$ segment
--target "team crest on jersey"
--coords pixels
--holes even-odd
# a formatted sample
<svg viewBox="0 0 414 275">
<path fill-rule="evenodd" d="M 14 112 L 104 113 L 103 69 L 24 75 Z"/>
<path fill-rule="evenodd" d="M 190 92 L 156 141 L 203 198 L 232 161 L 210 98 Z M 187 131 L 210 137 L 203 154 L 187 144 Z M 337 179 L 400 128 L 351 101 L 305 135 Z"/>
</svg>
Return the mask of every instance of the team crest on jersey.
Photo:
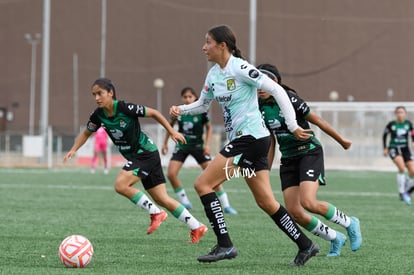
<svg viewBox="0 0 414 275">
<path fill-rule="evenodd" d="M 234 91 L 236 88 L 236 84 L 235 79 L 228 79 L 227 82 L 227 90 L 230 91 Z"/>
<path fill-rule="evenodd" d="M 125 128 L 126 126 L 126 122 L 122 120 L 121 119 L 119 124 L 121 128 Z"/>
</svg>

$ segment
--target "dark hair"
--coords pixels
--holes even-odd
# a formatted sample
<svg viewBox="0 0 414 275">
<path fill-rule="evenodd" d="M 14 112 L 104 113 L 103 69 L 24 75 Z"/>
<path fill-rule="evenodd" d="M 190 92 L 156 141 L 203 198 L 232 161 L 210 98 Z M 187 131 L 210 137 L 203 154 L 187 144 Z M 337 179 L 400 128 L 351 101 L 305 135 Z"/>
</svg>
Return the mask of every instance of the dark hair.
<svg viewBox="0 0 414 275">
<path fill-rule="evenodd" d="M 290 91 L 296 94 L 298 93 L 293 89 L 288 86 L 283 84 L 282 81 L 282 77 L 278 70 L 276 66 L 273 65 L 268 63 L 264 63 L 257 66 L 257 70 L 258 69 L 263 73 L 270 77 L 270 78 L 274 80 L 277 79 L 279 85 L 283 87 L 286 91 Z"/>
<path fill-rule="evenodd" d="M 223 42 L 226 43 L 227 47 L 231 54 L 235 56 L 236 57 L 243 58 L 241 51 L 237 48 L 236 43 L 236 38 L 234 33 L 231 29 L 231 28 L 226 25 L 220 25 L 215 27 L 214 27 L 209 30 L 208 33 L 216 42 L 221 43 Z"/>
<path fill-rule="evenodd" d="M 181 91 L 180 95 L 183 96 L 186 92 L 190 92 L 191 94 L 195 96 L 196 100 L 198 99 L 198 95 L 196 93 L 193 88 L 188 86 L 189 87 L 184 87 Z"/>
<path fill-rule="evenodd" d="M 407 112 L 405 107 L 403 106 L 397 106 L 394 111 L 394 113 L 398 111 L 397 110 L 401 109 L 405 111 L 406 112 Z"/>
<path fill-rule="evenodd" d="M 277 79 L 279 85 L 283 84 L 282 83 L 282 78 L 276 66 L 275 66 L 271 64 L 265 63 L 257 66 L 257 70 L 258 69 L 263 73 L 270 77 L 272 80 Z"/>
<path fill-rule="evenodd" d="M 113 83 L 110 79 L 106 78 L 99 78 L 95 80 L 92 86 L 92 87 L 96 85 L 103 89 L 107 90 L 108 92 L 111 91 L 113 92 L 113 99 L 116 100 L 116 93 L 115 88 Z"/>
</svg>

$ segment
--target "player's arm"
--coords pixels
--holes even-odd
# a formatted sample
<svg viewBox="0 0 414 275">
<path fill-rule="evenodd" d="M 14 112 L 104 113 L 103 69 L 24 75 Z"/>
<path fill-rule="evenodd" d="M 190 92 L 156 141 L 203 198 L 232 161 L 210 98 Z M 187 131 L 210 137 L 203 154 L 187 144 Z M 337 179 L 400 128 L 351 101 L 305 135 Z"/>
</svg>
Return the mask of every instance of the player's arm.
<svg viewBox="0 0 414 275">
<path fill-rule="evenodd" d="M 275 136 L 271 130 L 269 130 L 271 134 L 270 135 L 270 147 L 268 153 L 268 162 L 269 170 L 271 170 L 274 159 L 276 146 L 276 140 Z"/>
<path fill-rule="evenodd" d="M 166 132 L 163 144 L 162 149 L 161 151 L 163 155 L 166 155 L 168 151 L 168 140 L 170 136 L 171 135 L 167 132 Z M 174 125 L 176 121 L 176 119 L 171 119 L 170 122 L 171 127 L 174 127 Z"/>
<path fill-rule="evenodd" d="M 64 156 L 63 162 L 65 162 L 69 159 L 70 159 L 75 155 L 77 151 L 88 139 L 92 134 L 92 132 L 87 129 L 86 129 L 81 133 L 80 133 L 78 137 L 76 139 L 72 147 L 68 153 Z"/>
<path fill-rule="evenodd" d="M 383 154 L 384 156 L 388 156 L 389 151 L 387 145 L 387 137 L 389 133 L 389 125 L 388 123 L 384 130 L 382 138 L 383 146 Z"/>
<path fill-rule="evenodd" d="M 296 114 L 294 109 L 291 103 L 290 99 L 285 91 L 282 86 L 281 86 L 271 79 L 266 75 L 259 72 L 257 73 L 262 75 L 259 81 L 257 82 L 259 85 L 257 88 L 265 91 L 272 95 L 275 99 L 282 112 L 285 119 L 285 122 L 287 126 L 289 131 L 299 140 L 306 140 L 312 137 L 312 134 L 310 134 L 311 130 L 307 129 L 304 129 L 298 125 L 296 118 Z"/>
<path fill-rule="evenodd" d="M 210 155 L 211 151 L 210 150 L 210 146 L 212 134 L 212 126 L 210 122 L 207 122 L 205 125 L 206 131 L 204 145 L 204 154 L 206 154 Z"/>
<path fill-rule="evenodd" d="M 145 116 L 147 117 L 151 117 L 154 119 L 164 127 L 170 136 L 172 140 L 176 143 L 180 142 L 185 143 L 186 143 L 185 137 L 180 133 L 174 129 L 163 115 L 157 110 L 147 107 L 145 109 Z"/>
<path fill-rule="evenodd" d="M 210 106 L 213 99 L 206 96 L 207 92 L 203 90 L 200 95 L 199 99 L 194 102 L 190 104 L 185 104 L 177 106 L 172 106 L 170 109 L 170 116 L 174 118 L 178 117 L 181 114 L 199 114 L 207 112 Z"/>
<path fill-rule="evenodd" d="M 316 125 L 327 134 L 337 141 L 344 149 L 348 149 L 352 146 L 352 141 L 343 137 L 327 122 L 315 113 L 314 112 L 310 112 L 306 118 L 308 121 Z"/>
</svg>

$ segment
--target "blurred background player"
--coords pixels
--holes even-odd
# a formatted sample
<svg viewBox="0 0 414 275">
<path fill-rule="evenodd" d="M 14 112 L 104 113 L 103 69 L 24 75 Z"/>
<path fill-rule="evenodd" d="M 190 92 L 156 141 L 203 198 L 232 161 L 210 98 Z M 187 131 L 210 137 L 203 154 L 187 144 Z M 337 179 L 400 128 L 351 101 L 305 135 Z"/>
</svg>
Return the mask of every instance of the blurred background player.
<svg viewBox="0 0 414 275">
<path fill-rule="evenodd" d="M 104 173 L 108 175 L 108 161 L 107 157 L 108 143 L 108 137 L 106 132 L 104 128 L 102 127 L 101 127 L 95 132 L 94 137 L 94 153 L 93 157 L 91 161 L 91 173 L 94 174 L 99 160 L 99 156 L 103 156 L 102 157 L 104 168 Z"/>
<path fill-rule="evenodd" d="M 210 142 L 212 134 L 212 127 L 207 113 L 201 113 L 203 114 L 187 115 L 181 115 L 176 119 L 172 119 L 170 123 L 172 127 L 177 121 L 179 127 L 178 131 L 183 134 L 187 142 L 186 144 L 177 143 L 169 163 L 167 176 L 172 185 L 174 191 L 181 202 L 187 209 L 191 209 L 192 205 L 180 180 L 178 177 L 179 172 L 188 156 L 189 155 L 193 156 L 202 169 L 204 170 L 211 161 L 210 148 Z M 214 189 L 218 195 L 220 200 L 223 205 L 225 213 L 233 214 L 237 214 L 237 211 L 230 206 L 229 199 L 221 184 Z M 184 87 L 181 92 L 181 97 L 183 104 L 188 104 L 192 103 L 198 99 L 197 95 L 192 87 Z M 168 151 L 168 140 L 170 135 L 166 133 L 162 150 L 162 154 L 166 155 Z M 203 140 L 204 126 L 206 130 L 205 141 Z"/>
<path fill-rule="evenodd" d="M 321 144 L 311 131 L 312 137 L 305 140 L 298 140 L 288 129 L 278 104 L 272 96 L 264 91 L 258 90 L 260 108 L 266 125 L 274 137 L 275 135 L 281 152 L 280 169 L 280 176 L 284 200 L 287 209 L 296 222 L 315 235 L 331 243 L 329 252 L 326 256 L 340 256 L 341 250 L 346 241 L 346 236 L 342 233 L 331 228 L 325 224 L 315 216 L 305 212 L 304 208 L 311 213 L 318 214 L 332 222 L 346 228 L 350 240 L 351 250 L 355 251 L 359 249 L 362 243 L 359 220 L 355 217 L 350 217 L 331 203 L 324 201 L 318 200 L 316 195 L 320 185 L 326 185 L 325 179 L 323 149 Z M 301 128 L 311 130 L 308 121 L 314 124 L 337 141 L 345 149 L 350 149 L 351 141 L 343 137 L 325 121 L 311 110 L 303 99 L 298 96 L 294 90 L 281 83 L 281 75 L 275 66 L 270 64 L 261 64 L 257 68 L 284 88 L 296 113 L 296 118 Z M 271 145 L 268 156 L 270 169 L 273 161 L 276 141 L 272 138 Z"/>
<path fill-rule="evenodd" d="M 383 152 L 384 156 L 389 156 L 397 167 L 398 168 L 397 179 L 397 186 L 400 198 L 402 200 L 408 205 L 411 205 L 411 193 L 413 190 L 414 164 L 414 158 L 411 152 L 409 144 L 410 142 L 410 136 L 413 149 L 414 147 L 413 139 L 414 135 L 413 126 L 411 121 L 407 119 L 407 112 L 405 106 L 396 106 L 394 113 L 396 118 L 388 123 L 385 128 L 383 134 Z M 387 138 L 390 134 L 390 139 L 387 147 Z M 408 171 L 408 175 L 406 175 L 406 168 Z"/>
</svg>

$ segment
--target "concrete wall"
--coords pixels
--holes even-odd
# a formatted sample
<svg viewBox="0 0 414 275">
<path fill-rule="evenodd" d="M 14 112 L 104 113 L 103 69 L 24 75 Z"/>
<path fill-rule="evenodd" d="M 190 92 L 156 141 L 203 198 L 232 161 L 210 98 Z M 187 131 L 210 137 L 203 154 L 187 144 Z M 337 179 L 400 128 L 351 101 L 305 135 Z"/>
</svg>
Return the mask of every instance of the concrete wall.
<svg viewBox="0 0 414 275">
<path fill-rule="evenodd" d="M 329 101 L 329 92 L 335 90 L 339 92 L 339 100 L 346 100 L 350 95 L 357 101 L 389 101 L 386 91 L 391 87 L 394 92 L 393 101 L 413 101 L 414 50 L 414 1 L 408 0 L 289 0 L 259 0 L 258 4 L 257 37 L 257 63 L 268 62 L 275 63 L 281 71 L 284 83 L 298 90 L 302 97 L 309 101 Z M 249 50 L 249 0 L 107 0 L 107 26 L 106 75 L 115 82 L 119 98 L 156 108 L 156 95 L 152 80 L 160 76 L 165 82 L 162 111 L 166 116 L 170 105 L 180 103 L 179 94 L 181 87 L 189 85 L 197 89 L 201 88 L 209 65 L 201 51 L 206 31 L 213 25 L 229 24 L 236 33 L 239 47 L 247 58 Z M 78 124 L 82 126 L 95 106 L 90 90 L 91 83 L 99 76 L 100 65 L 101 21 L 101 0 L 53 0 L 51 7 L 50 91 L 49 121 L 56 133 L 74 133 L 73 72 L 73 55 L 77 53 L 79 60 L 79 83 L 80 95 Z M 0 1 L 0 88 L 1 94 L 0 107 L 14 113 L 14 121 L 5 123 L 4 131 L 27 131 L 29 119 L 29 100 L 31 47 L 24 39 L 24 34 L 42 32 L 43 0 Z M 35 129 L 38 130 L 40 115 L 40 76 L 41 46 L 37 52 L 36 106 Z M 222 124 L 222 118 L 218 107 L 213 103 L 212 114 L 213 124 Z"/>
</svg>

